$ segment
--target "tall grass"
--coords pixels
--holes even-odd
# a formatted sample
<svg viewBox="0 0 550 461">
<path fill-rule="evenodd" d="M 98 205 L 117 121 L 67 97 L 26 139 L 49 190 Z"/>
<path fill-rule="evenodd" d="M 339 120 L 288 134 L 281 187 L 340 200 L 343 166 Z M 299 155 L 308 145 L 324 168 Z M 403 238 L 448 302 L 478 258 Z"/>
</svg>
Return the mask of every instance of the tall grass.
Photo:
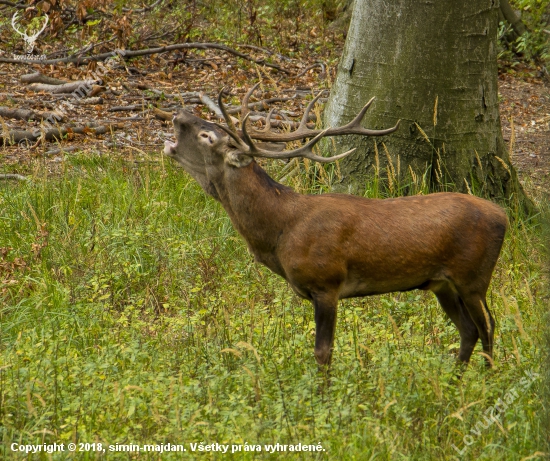
<svg viewBox="0 0 550 461">
<path fill-rule="evenodd" d="M 52 177 L 40 168 L 30 184 L 0 184 L 0 326 L 0 436 L 4 460 L 25 457 L 10 450 L 11 443 L 21 443 L 185 444 L 187 453 L 164 453 L 161 459 L 195 458 L 189 443 L 268 444 L 323 444 L 324 453 L 293 453 L 297 459 L 446 459 L 515 460 L 545 451 L 541 412 L 540 378 L 525 384 L 526 373 L 541 373 L 541 341 L 544 336 L 540 229 L 535 222 L 515 221 L 508 235 L 488 296 L 497 324 L 494 370 L 487 371 L 478 352 L 460 380 L 454 362 L 460 339 L 431 294 L 412 292 L 343 301 L 340 306 L 330 383 L 317 370 L 313 354 L 314 326 L 312 305 L 297 298 L 282 280 L 254 262 L 220 206 L 206 196 L 183 171 L 151 159 L 143 163 L 78 155 L 66 158 L 62 176 Z M 338 167 L 321 172 L 316 165 L 295 164 L 302 173 L 286 180 L 302 191 L 327 191 Z M 496 421 L 479 430 L 484 414 L 514 389 L 514 398 Z M 366 196 L 397 195 L 404 181 L 415 182 L 404 174 L 391 191 L 377 183 L 366 184 Z M 80 452 L 74 459 L 133 459 L 137 454 Z M 237 459 L 274 458 L 263 450 L 259 453 L 239 452 Z M 66 459 L 66 454 L 38 455 L 30 459 Z M 284 176 L 277 162 L 267 165 L 276 177 Z M 210 460 L 225 457 L 219 453 L 201 453 Z M 422 187 L 422 177 L 416 177 L 417 193 Z M 160 459 L 143 453 L 139 459 Z"/>
</svg>

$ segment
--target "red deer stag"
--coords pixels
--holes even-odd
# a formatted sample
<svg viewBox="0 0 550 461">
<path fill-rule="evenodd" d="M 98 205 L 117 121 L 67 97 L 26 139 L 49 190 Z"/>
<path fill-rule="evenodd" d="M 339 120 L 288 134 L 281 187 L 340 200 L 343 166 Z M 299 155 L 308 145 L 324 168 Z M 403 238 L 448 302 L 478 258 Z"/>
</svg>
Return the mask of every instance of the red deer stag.
<svg viewBox="0 0 550 461">
<path fill-rule="evenodd" d="M 507 216 L 499 206 L 478 197 L 457 193 L 443 193 L 387 199 L 370 199 L 344 194 L 302 195 L 274 181 L 255 161 L 255 157 L 282 159 L 300 157 L 319 162 L 331 162 L 348 155 L 352 151 L 331 157 L 316 156 L 311 149 L 324 137 L 351 134 L 371 136 L 385 135 L 396 130 L 399 125 L 383 130 L 371 130 L 361 127 L 361 121 L 372 100 L 345 126 L 320 130 L 309 129 L 306 125 L 310 111 L 320 94 L 308 106 L 297 130 L 289 133 L 274 133 L 268 117 L 265 130 L 251 131 L 247 128 L 248 113 L 242 120 L 242 132 L 238 132 L 223 105 L 221 92 L 218 101 L 228 126 L 207 122 L 182 110 L 173 117 L 177 143 L 166 141 L 164 153 L 181 164 L 209 195 L 220 201 L 238 232 L 242 235 L 255 259 L 285 279 L 297 294 L 313 303 L 315 312 L 316 334 L 314 351 L 317 362 L 323 366 L 330 363 L 335 332 L 337 305 L 339 299 L 419 289 L 433 291 L 442 307 L 458 329 L 460 336 L 459 360 L 467 364 L 479 337 L 488 366 L 492 363 L 494 322 L 486 302 L 486 294 L 507 228 Z M 293 150 L 271 150 L 252 141 L 287 142 L 311 138 L 306 144 Z M 254 88 L 245 97 L 246 102 Z M 243 113 L 247 105 L 243 100 Z"/>
</svg>

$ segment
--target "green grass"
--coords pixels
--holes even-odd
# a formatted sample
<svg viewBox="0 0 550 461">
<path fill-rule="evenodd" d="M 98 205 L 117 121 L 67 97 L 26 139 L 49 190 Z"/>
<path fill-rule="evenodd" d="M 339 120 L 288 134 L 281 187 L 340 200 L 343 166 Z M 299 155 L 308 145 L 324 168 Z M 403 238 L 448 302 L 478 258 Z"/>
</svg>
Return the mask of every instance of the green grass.
<svg viewBox="0 0 550 461">
<path fill-rule="evenodd" d="M 514 222 L 507 238 L 488 298 L 497 322 L 495 369 L 486 371 L 478 348 L 462 379 L 457 380 L 454 360 L 459 337 L 430 293 L 410 292 L 341 302 L 329 387 L 317 369 L 313 354 L 314 328 L 312 305 L 297 298 L 284 281 L 255 263 L 221 207 L 204 193 L 182 170 L 157 162 L 132 163 L 110 157 L 68 156 L 62 175 L 49 177 L 39 168 L 32 183 L 0 183 L 0 291 L 0 436 L 6 460 L 26 457 L 10 450 L 11 444 L 69 443 L 136 444 L 185 444 L 187 458 L 221 459 L 229 455 L 191 452 L 190 443 L 260 444 L 262 453 L 240 451 L 235 459 L 388 459 L 440 460 L 444 459 L 517 460 L 546 450 L 542 426 L 541 379 L 525 382 L 525 372 L 541 373 L 541 344 L 545 334 L 541 250 L 542 234 L 535 222 Z M 322 444 L 326 452 L 266 454 L 263 445 L 276 444 Z M 497 422 L 480 429 L 479 423 L 497 400 L 508 397 L 509 403 Z M 137 459 L 137 454 L 107 452 L 105 459 Z M 66 454 L 32 455 L 29 459 L 66 459 Z M 73 459 L 96 459 L 95 452 L 77 453 Z M 455 449 L 464 450 L 464 435 L 471 444 L 460 457 Z M 161 459 L 180 459 L 182 454 L 163 454 Z M 159 459 L 159 455 L 141 454 L 138 459 Z M 367 189 L 366 195 L 380 195 L 380 190 Z"/>
</svg>

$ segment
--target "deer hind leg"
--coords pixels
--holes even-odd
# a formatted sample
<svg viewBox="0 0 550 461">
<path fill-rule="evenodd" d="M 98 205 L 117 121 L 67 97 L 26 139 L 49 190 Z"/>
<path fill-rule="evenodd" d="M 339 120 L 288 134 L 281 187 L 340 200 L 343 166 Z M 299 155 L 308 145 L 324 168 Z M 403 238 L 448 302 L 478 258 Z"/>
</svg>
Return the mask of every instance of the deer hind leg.
<svg viewBox="0 0 550 461">
<path fill-rule="evenodd" d="M 485 296 L 477 293 L 460 292 L 460 296 L 478 330 L 479 336 L 482 342 L 483 350 L 486 362 L 488 368 L 492 367 L 493 363 L 492 357 L 493 355 L 494 331 L 495 322 L 488 308 L 486 301 Z"/>
<path fill-rule="evenodd" d="M 479 336 L 478 327 L 470 315 L 468 310 L 459 295 L 452 289 L 450 284 L 446 283 L 438 288 L 434 293 L 443 309 L 458 329 L 460 336 L 460 347 L 458 356 L 458 360 L 464 363 L 468 363 Z"/>
<path fill-rule="evenodd" d="M 319 365 L 329 365 L 331 359 L 336 323 L 338 297 L 336 293 L 319 293 L 312 295 L 315 312 L 316 333 L 315 340 L 315 350 L 314 348 L 315 357 Z"/>
</svg>

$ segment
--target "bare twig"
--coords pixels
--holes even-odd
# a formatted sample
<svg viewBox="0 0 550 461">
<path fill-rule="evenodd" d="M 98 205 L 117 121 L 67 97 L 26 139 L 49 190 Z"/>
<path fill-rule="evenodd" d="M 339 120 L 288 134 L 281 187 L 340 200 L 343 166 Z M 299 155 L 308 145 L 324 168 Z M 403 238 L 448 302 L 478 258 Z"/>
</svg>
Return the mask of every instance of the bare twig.
<svg viewBox="0 0 550 461">
<path fill-rule="evenodd" d="M 127 12 L 134 12 L 139 13 L 148 11 L 153 9 L 163 1 L 164 0 L 157 0 L 157 1 L 150 5 L 139 9 L 135 9 L 124 7 L 123 6 L 122 11 Z"/>
<path fill-rule="evenodd" d="M 223 44 L 215 43 L 184 43 L 139 50 L 126 50 L 119 54 L 125 58 L 132 58 L 136 57 L 186 49 L 217 49 L 234 55 L 257 64 L 266 66 L 288 74 L 293 74 L 293 72 L 275 64 L 267 62 L 263 59 L 258 59 L 240 52 Z M 96 61 L 103 61 L 113 57 L 113 52 L 107 52 L 98 55 L 78 57 L 72 57 L 42 60 L 39 64 L 43 65 L 61 63 L 74 63 L 81 65 Z M 23 59 L 22 60 L 7 58 L 0 58 L 0 62 L 23 64 L 35 63 L 35 61 Z"/>
<path fill-rule="evenodd" d="M 135 104 L 137 105 L 119 106 L 114 106 L 109 108 L 108 111 L 111 112 L 132 111 L 141 110 L 145 107 L 146 109 L 147 105 Z"/>
<path fill-rule="evenodd" d="M 316 67 L 321 67 L 321 71 L 319 75 L 321 79 L 322 78 L 326 77 L 326 67 L 325 63 L 321 62 L 318 62 L 308 67 L 303 71 L 295 76 L 296 78 L 300 77 L 304 75 L 310 70 Z"/>
<path fill-rule="evenodd" d="M 238 44 L 237 46 L 241 48 L 245 48 L 252 49 L 258 51 L 267 53 L 269 55 L 274 55 L 280 58 L 281 59 L 288 61 L 292 61 L 293 59 L 283 55 L 279 53 L 274 52 L 266 48 L 259 47 L 254 45 L 242 44 Z"/>
<path fill-rule="evenodd" d="M 0 0 L 0 4 L 9 6 L 20 9 L 26 9 L 27 7 L 27 5 L 23 3 L 15 3 L 5 0 Z"/>
<path fill-rule="evenodd" d="M 81 147 L 77 146 L 69 146 L 65 147 L 57 148 L 49 150 L 44 153 L 45 156 L 51 156 L 56 155 L 62 153 L 67 153 L 75 151 L 81 149 Z"/>
<path fill-rule="evenodd" d="M 81 99 L 74 99 L 71 104 L 84 106 L 85 105 L 94 105 L 103 104 L 105 100 L 101 97 L 96 97 L 88 97 Z"/>
<path fill-rule="evenodd" d="M 218 118 L 223 119 L 224 117 L 218 105 L 210 98 L 203 92 L 199 92 L 199 97 L 203 104 L 205 104 L 211 111 L 215 113 Z"/>
<path fill-rule="evenodd" d="M 0 180 L 13 180 L 26 181 L 30 181 L 30 178 L 26 177 L 22 175 L 16 174 L 0 174 Z"/>
<path fill-rule="evenodd" d="M 36 72 L 31 74 L 27 74 L 20 77 L 20 81 L 27 84 L 34 83 L 39 83 L 51 85 L 60 85 L 68 83 L 67 81 L 47 76 L 39 72 Z"/>
</svg>

